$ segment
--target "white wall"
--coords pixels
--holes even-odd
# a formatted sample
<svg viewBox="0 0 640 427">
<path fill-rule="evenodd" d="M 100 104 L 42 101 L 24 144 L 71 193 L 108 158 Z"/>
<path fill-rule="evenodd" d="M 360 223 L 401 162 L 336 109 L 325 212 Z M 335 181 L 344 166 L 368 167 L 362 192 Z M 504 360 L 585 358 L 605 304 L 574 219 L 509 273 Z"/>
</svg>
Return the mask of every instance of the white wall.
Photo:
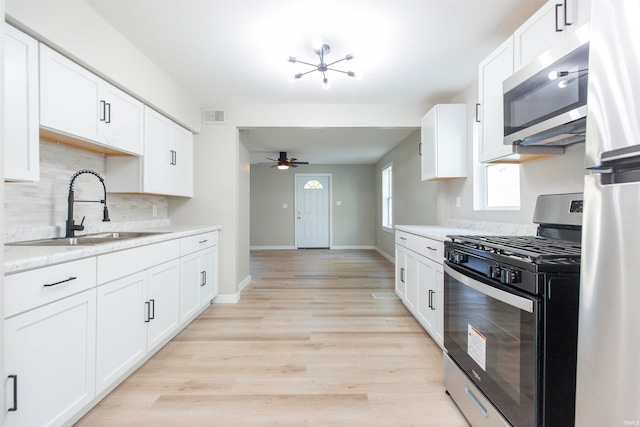
<svg viewBox="0 0 640 427">
<path fill-rule="evenodd" d="M 7 20 L 18 27 L 83 65 L 92 71 L 193 131 L 200 131 L 200 114 L 199 105 L 171 79 L 127 40 L 117 32 L 82 0 L 7 0 L 6 5 Z"/>
</svg>

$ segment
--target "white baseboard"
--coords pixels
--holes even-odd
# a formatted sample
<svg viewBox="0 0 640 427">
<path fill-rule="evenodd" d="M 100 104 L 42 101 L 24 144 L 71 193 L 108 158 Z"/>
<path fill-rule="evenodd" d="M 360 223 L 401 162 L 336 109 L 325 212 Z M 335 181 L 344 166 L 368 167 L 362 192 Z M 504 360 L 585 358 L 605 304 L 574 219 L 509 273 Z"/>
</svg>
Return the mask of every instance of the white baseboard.
<svg viewBox="0 0 640 427">
<path fill-rule="evenodd" d="M 343 246 L 332 246 L 331 249 L 334 250 L 374 250 L 376 246 L 366 245 L 361 246 L 353 245 L 345 245 Z"/>
<path fill-rule="evenodd" d="M 298 249 L 294 246 L 250 246 L 250 251 L 271 250 L 293 250 Z"/>
<path fill-rule="evenodd" d="M 237 294 L 220 294 L 213 300 L 213 304 L 236 304 L 239 302 L 240 298 L 240 293 L 235 293 Z"/>
<path fill-rule="evenodd" d="M 384 257 L 392 263 L 395 264 L 395 260 L 394 257 L 383 251 L 378 247 L 375 248 L 375 249 L 378 253 Z"/>
<path fill-rule="evenodd" d="M 249 275 L 239 284 L 238 288 L 238 292 L 241 293 L 244 289 L 248 285 L 251 283 L 252 279 L 251 275 Z"/>
<path fill-rule="evenodd" d="M 251 283 L 252 279 L 251 275 L 248 275 L 238 286 L 238 292 L 235 294 L 219 294 L 213 301 L 214 304 L 237 304 L 240 300 L 241 294 L 244 289 Z"/>
</svg>

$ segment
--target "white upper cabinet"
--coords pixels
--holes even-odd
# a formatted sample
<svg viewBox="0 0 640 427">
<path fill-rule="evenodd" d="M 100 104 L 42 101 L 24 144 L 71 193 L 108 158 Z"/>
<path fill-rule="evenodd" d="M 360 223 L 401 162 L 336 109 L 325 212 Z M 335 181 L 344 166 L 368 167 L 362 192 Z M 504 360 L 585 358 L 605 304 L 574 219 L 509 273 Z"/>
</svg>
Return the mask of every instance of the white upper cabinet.
<svg viewBox="0 0 640 427">
<path fill-rule="evenodd" d="M 421 124 L 421 180 L 428 180 L 467 177 L 467 117 L 465 104 L 439 104 L 432 108 L 423 118 Z"/>
<path fill-rule="evenodd" d="M 504 121 L 503 114 L 503 81 L 513 74 L 513 35 L 502 44 L 484 60 L 479 65 L 478 97 L 479 103 L 476 109 L 476 121 L 478 125 L 478 130 L 477 134 L 479 151 L 479 162 L 491 161 L 512 154 L 512 147 L 503 144 Z"/>
<path fill-rule="evenodd" d="M 40 126 L 55 133 L 86 141 L 129 154 L 141 155 L 143 150 L 143 104 L 82 67 L 41 43 L 40 48 Z"/>
<path fill-rule="evenodd" d="M 159 113 L 145 106 L 144 121 L 144 155 L 140 158 L 120 156 L 107 156 L 107 168 L 106 173 L 109 184 L 108 188 L 110 192 L 119 193 L 142 193 L 189 197 L 193 197 L 193 134 Z"/>
<path fill-rule="evenodd" d="M 590 20 L 590 5 L 588 1 L 568 0 L 549 0 L 519 28 L 514 32 L 514 71 L 518 70 L 572 32 Z"/>
<path fill-rule="evenodd" d="M 5 127 L 4 143 L 5 147 L 4 155 L 5 169 L 4 179 L 8 181 L 39 181 L 39 107 L 38 84 L 38 41 L 5 23 L 5 79 L 4 83 L 5 97 L 4 121 Z"/>
</svg>

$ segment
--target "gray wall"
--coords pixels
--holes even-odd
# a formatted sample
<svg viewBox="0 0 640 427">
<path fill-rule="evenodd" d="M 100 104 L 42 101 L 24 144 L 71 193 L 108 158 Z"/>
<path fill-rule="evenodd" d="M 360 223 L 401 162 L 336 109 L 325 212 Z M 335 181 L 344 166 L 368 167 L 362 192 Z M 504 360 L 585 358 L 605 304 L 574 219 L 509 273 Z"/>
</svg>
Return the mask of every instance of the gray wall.
<svg viewBox="0 0 640 427">
<path fill-rule="evenodd" d="M 278 170 L 268 165 L 251 165 L 250 198 L 250 247 L 295 247 L 294 179 L 296 173 L 307 174 L 332 174 L 332 205 L 333 217 L 332 232 L 333 238 L 332 247 L 373 247 L 375 243 L 375 177 L 373 165 L 309 165 L 283 171 Z M 341 202 L 341 206 L 336 205 L 337 200 Z M 283 204 L 287 204 L 287 208 L 283 208 Z"/>
<path fill-rule="evenodd" d="M 420 142 L 420 131 L 417 130 L 382 158 L 375 166 L 376 180 L 376 240 L 378 249 L 390 256 L 394 257 L 394 234 L 381 227 L 382 219 L 381 170 L 389 164 L 393 163 L 393 208 L 394 224 L 437 224 L 438 200 L 438 191 L 440 183 L 436 181 L 421 181 L 420 158 L 418 154 L 418 146 Z"/>
</svg>

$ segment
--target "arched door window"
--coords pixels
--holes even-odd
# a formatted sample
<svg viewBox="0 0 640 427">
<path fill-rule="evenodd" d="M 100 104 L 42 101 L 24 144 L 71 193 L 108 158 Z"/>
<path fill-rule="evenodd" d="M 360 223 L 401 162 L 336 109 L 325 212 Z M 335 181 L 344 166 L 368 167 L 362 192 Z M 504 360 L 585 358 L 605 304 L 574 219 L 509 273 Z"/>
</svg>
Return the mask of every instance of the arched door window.
<svg viewBox="0 0 640 427">
<path fill-rule="evenodd" d="M 311 180 L 310 180 L 305 183 L 303 188 L 306 190 L 321 190 L 324 188 L 323 187 L 322 183 L 317 180 L 313 179 Z"/>
</svg>

